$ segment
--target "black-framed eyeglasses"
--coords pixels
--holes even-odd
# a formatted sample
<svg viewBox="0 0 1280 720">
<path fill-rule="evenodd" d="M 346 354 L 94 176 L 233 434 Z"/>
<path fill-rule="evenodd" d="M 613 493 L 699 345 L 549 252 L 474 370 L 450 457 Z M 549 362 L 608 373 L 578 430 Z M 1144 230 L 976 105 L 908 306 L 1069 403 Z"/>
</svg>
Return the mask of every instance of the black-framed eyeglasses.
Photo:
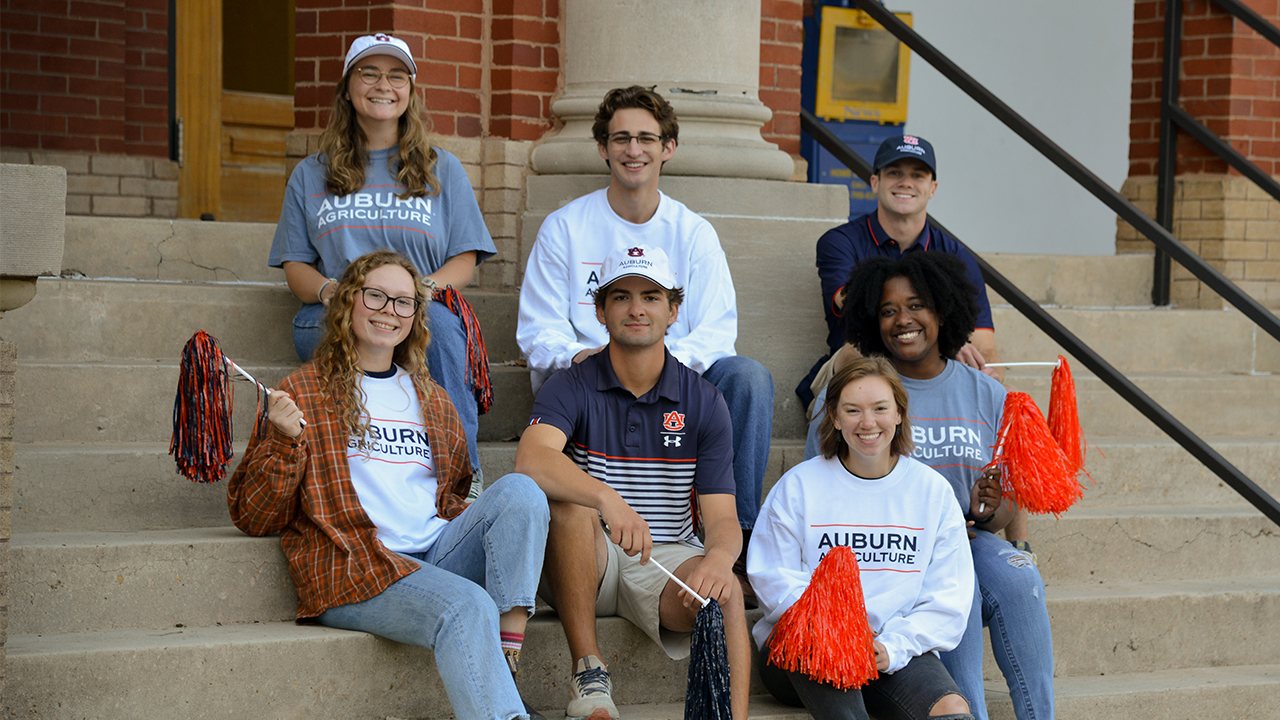
<svg viewBox="0 0 1280 720">
<path fill-rule="evenodd" d="M 365 85 L 376 85 L 384 75 L 390 86 L 397 89 L 405 87 L 409 83 L 411 76 L 408 72 L 398 69 L 394 69 L 388 72 L 384 72 L 375 67 L 364 67 L 356 69 L 356 74 Z"/>
<path fill-rule="evenodd" d="M 414 316 L 421 304 L 417 298 L 409 296 L 397 297 L 391 297 L 381 290 L 370 287 L 362 287 L 361 291 L 364 305 L 368 309 L 374 311 L 381 311 L 390 302 L 396 315 L 405 318 Z"/>
<path fill-rule="evenodd" d="M 633 140 L 639 143 L 642 148 L 654 148 L 660 145 L 663 141 L 663 136 L 647 132 L 643 132 L 635 135 L 631 135 L 625 132 L 618 132 L 608 136 L 608 141 L 610 145 L 619 149 L 629 147 Z"/>
</svg>

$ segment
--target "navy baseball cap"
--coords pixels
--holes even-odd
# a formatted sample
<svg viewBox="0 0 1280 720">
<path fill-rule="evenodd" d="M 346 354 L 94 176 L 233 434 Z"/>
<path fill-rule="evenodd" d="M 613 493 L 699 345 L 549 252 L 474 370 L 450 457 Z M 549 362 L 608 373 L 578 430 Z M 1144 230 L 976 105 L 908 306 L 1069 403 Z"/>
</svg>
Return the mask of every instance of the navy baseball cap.
<svg viewBox="0 0 1280 720">
<path fill-rule="evenodd" d="M 902 135 L 888 138 L 879 147 L 874 158 L 873 172 L 877 172 L 881 169 L 903 158 L 910 158 L 919 160 L 929 167 L 936 178 L 937 172 L 935 155 L 931 144 L 925 139 L 910 135 Z"/>
</svg>

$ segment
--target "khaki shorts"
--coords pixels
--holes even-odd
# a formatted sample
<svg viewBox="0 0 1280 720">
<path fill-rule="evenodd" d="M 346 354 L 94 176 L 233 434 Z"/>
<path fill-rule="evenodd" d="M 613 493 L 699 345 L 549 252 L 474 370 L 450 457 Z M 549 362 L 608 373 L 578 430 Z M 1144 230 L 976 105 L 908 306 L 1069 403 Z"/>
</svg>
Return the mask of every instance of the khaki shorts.
<svg viewBox="0 0 1280 720">
<path fill-rule="evenodd" d="M 683 659 L 690 654 L 690 633 L 675 632 L 661 627 L 659 615 L 661 594 L 670 579 L 652 563 L 640 565 L 640 555 L 627 556 L 618 545 L 607 541 L 608 553 L 606 569 L 598 591 L 595 612 L 597 617 L 620 616 L 631 622 L 663 648 L 671 659 Z M 705 556 L 705 549 L 692 544 L 676 543 L 655 544 L 651 556 L 672 572 L 688 559 Z M 544 576 L 539 593 L 551 606 L 555 607 L 554 597 L 549 590 Z"/>
</svg>

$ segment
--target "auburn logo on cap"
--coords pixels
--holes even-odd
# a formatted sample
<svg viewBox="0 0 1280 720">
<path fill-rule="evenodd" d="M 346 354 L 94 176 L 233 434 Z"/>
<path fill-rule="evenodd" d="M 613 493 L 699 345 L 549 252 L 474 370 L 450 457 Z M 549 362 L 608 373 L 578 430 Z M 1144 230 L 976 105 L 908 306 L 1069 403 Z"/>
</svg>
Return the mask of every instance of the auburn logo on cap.
<svg viewBox="0 0 1280 720">
<path fill-rule="evenodd" d="M 918 139 L 913 136 L 903 136 L 903 142 L 907 144 L 914 145 L 918 145 Z"/>
<path fill-rule="evenodd" d="M 383 34 L 375 34 L 375 39 L 379 41 L 390 41 L 391 37 L 387 35 Z"/>
<path fill-rule="evenodd" d="M 684 423 L 685 415 L 676 411 L 671 411 L 663 415 L 663 427 L 670 431 L 678 431 L 684 429 Z"/>
<path fill-rule="evenodd" d="M 644 257 L 644 252 L 643 248 L 637 247 L 632 247 L 627 250 L 628 256 L 633 257 Z"/>
</svg>

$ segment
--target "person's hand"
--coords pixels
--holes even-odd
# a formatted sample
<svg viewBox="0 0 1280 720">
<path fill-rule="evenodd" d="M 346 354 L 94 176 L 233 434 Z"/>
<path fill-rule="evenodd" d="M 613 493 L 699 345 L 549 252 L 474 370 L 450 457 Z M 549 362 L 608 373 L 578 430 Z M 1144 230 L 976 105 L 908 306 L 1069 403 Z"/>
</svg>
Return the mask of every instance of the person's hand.
<svg viewBox="0 0 1280 720">
<path fill-rule="evenodd" d="M 984 470 L 982 475 L 975 484 L 971 494 L 970 516 L 980 523 L 988 522 L 993 518 L 1002 500 L 1001 471 L 1000 466 L 993 466 Z"/>
<path fill-rule="evenodd" d="M 296 438 L 301 435 L 303 427 L 303 413 L 287 393 L 277 390 L 269 391 L 267 418 L 282 433 L 291 438 Z"/>
<path fill-rule="evenodd" d="M 628 505 L 620 496 L 613 494 L 613 498 L 600 508 L 600 513 L 611 542 L 620 546 L 627 556 L 641 555 L 641 564 L 647 564 L 654 544 L 646 521 Z"/>
<path fill-rule="evenodd" d="M 889 659 L 887 651 L 884 645 L 878 640 L 874 640 L 873 645 L 877 670 L 881 672 L 887 671 L 889 664 Z"/>
<path fill-rule="evenodd" d="M 572 359 L 572 363 L 576 364 L 580 363 L 587 358 L 603 350 L 605 346 L 603 345 L 598 347 L 585 349 L 577 353 Z"/>
<path fill-rule="evenodd" d="M 686 580 L 686 584 L 702 597 L 714 599 L 723 607 L 728 601 L 732 588 L 739 584 L 732 570 L 732 562 L 718 562 L 705 556 Z M 700 606 L 699 600 L 681 588 L 678 594 L 686 608 L 696 611 Z"/>
<path fill-rule="evenodd" d="M 962 363 L 985 373 L 996 378 L 996 369 L 992 368 L 987 368 L 984 356 L 973 343 L 967 341 L 957 354 L 955 359 Z"/>
</svg>

